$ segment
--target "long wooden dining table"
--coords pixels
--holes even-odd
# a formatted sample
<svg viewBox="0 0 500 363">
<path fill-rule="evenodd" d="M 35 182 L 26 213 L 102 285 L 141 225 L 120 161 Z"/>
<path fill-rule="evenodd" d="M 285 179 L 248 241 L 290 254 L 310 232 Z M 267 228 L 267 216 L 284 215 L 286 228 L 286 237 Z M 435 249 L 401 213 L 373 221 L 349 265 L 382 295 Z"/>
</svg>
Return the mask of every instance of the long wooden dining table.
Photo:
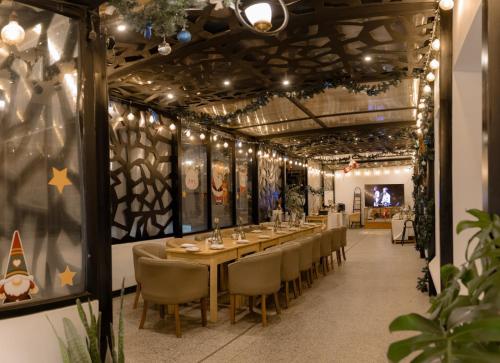
<svg viewBox="0 0 500 363">
<path fill-rule="evenodd" d="M 217 322 L 218 318 L 218 265 L 231 261 L 236 260 L 248 254 L 261 251 L 273 246 L 277 245 L 312 234 L 319 232 L 323 229 L 323 225 L 313 224 L 294 229 L 283 228 L 277 232 L 273 232 L 272 227 L 267 230 L 259 230 L 246 233 L 246 243 L 239 243 L 230 236 L 223 239 L 224 248 L 219 250 L 211 249 L 208 240 L 196 241 L 193 236 L 178 238 L 173 240 L 178 247 L 166 247 L 166 253 L 167 259 L 176 260 L 186 260 L 203 264 L 209 266 L 210 274 L 210 322 Z M 197 252 L 191 252 L 179 246 L 184 243 L 194 244 L 201 250 Z"/>
</svg>

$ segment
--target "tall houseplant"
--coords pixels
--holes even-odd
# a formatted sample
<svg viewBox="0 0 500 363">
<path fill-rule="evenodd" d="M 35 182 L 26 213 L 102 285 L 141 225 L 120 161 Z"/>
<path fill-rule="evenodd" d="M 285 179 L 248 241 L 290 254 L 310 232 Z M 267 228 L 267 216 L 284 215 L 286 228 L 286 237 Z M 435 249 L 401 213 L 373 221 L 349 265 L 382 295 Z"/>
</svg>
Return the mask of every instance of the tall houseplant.
<svg viewBox="0 0 500 363">
<path fill-rule="evenodd" d="M 76 300 L 78 313 L 86 332 L 85 338 L 80 336 L 73 322 L 67 318 L 63 318 L 64 334 L 64 339 L 58 335 L 54 327 L 50 321 L 58 341 L 63 363 L 73 363 L 77 362 L 84 363 L 100 363 L 104 362 L 121 363 L 125 363 L 124 350 L 124 331 L 123 316 L 124 282 L 123 280 L 120 301 L 120 308 L 118 334 L 116 343 L 112 322 L 110 327 L 111 335 L 108 341 L 109 354 L 105 358 L 101 357 L 100 341 L 101 335 L 101 314 L 95 315 L 90 300 L 88 303 L 89 315 L 85 312 L 79 299 Z"/>
<path fill-rule="evenodd" d="M 304 212 L 305 199 L 304 192 L 304 188 L 299 185 L 291 185 L 286 188 L 285 192 L 286 200 L 286 208 L 291 218 L 294 216 L 301 218 Z"/>
<path fill-rule="evenodd" d="M 388 358 L 393 362 L 398 362 L 415 352 L 420 352 L 411 362 L 416 363 L 432 362 L 461 363 L 485 363 L 500 362 L 500 217 L 477 210 L 470 210 L 469 213 L 477 219 L 458 223 L 457 230 L 458 234 L 467 229 L 479 229 L 469 241 L 466 253 L 466 263 L 459 268 L 452 265 L 443 266 L 441 273 L 444 289 L 438 296 L 432 299 L 429 318 L 418 314 L 403 315 L 397 318 L 390 325 L 390 331 L 418 331 L 418 335 L 391 344 L 388 351 Z M 460 293 L 465 286 L 466 294 Z"/>
</svg>

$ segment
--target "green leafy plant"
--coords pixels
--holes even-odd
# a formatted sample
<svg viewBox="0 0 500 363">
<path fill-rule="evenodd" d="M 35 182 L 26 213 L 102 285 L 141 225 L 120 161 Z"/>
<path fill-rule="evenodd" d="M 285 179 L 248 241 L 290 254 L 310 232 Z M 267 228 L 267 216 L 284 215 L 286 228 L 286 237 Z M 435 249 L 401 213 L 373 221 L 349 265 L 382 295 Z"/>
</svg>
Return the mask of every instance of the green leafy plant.
<svg viewBox="0 0 500 363">
<path fill-rule="evenodd" d="M 305 198 L 305 194 L 304 187 L 300 185 L 295 185 L 291 185 L 286 187 L 285 191 L 286 201 L 286 208 L 290 215 L 293 215 L 301 217 L 304 212 Z"/>
<path fill-rule="evenodd" d="M 59 336 L 52 323 L 49 321 L 58 340 L 62 361 L 65 363 L 73 363 L 77 362 L 86 363 L 101 363 L 107 360 L 102 358 L 100 353 L 101 325 L 101 313 L 94 314 L 90 300 L 88 302 L 89 315 L 84 310 L 81 302 L 78 298 L 76 301 L 78 313 L 82 324 L 86 332 L 86 338 L 80 336 L 73 322 L 67 318 L 63 318 L 64 336 L 65 339 Z M 115 342 L 115 336 L 112 322 L 110 327 L 111 335 L 108 341 L 108 346 L 112 363 L 125 363 L 124 348 L 124 329 L 123 318 L 124 280 L 122 286 L 120 302 L 119 327 L 118 329 L 117 344 Z"/>
<path fill-rule="evenodd" d="M 500 362 L 500 217 L 477 210 L 470 210 L 469 212 L 477 220 L 463 221 L 457 225 L 458 234 L 467 229 L 479 229 L 469 241 L 466 253 L 466 263 L 459 268 L 452 265 L 443 266 L 441 272 L 444 288 L 440 294 L 432 299 L 428 318 L 418 314 L 403 315 L 397 318 L 390 324 L 390 331 L 418 331 L 418 335 L 390 344 L 387 356 L 393 362 L 398 362 L 415 352 L 420 352 L 411 362 L 416 363 L 432 362 L 463 363 L 487 363 Z M 460 293 L 464 286 L 467 293 Z"/>
</svg>

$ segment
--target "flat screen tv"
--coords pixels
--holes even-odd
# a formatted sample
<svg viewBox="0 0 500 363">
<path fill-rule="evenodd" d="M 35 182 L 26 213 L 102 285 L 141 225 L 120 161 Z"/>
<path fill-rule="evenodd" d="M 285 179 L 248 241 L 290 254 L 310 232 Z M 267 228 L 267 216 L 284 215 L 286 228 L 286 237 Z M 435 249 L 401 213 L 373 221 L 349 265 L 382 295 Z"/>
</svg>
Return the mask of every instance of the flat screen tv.
<svg viewBox="0 0 500 363">
<path fill-rule="evenodd" d="M 404 207 L 404 184 L 365 184 L 365 207 L 379 208 L 388 207 Z"/>
</svg>

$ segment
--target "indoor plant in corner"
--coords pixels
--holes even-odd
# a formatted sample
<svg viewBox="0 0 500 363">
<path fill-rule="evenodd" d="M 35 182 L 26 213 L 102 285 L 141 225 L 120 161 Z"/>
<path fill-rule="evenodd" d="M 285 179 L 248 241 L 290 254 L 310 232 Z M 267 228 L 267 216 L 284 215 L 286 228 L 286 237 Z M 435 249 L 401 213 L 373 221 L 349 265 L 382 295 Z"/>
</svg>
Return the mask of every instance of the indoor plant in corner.
<svg viewBox="0 0 500 363">
<path fill-rule="evenodd" d="M 440 294 L 432 299 L 428 318 L 417 314 L 404 315 L 397 318 L 390 325 L 390 331 L 417 331 L 418 335 L 391 344 L 388 351 L 388 358 L 393 362 L 398 362 L 413 353 L 417 354 L 411 362 L 416 363 L 428 362 L 481 363 L 500 362 L 500 216 L 493 215 L 477 210 L 470 210 L 469 213 L 477 219 L 473 221 L 463 221 L 456 226 L 458 234 L 466 229 L 479 229 L 469 241 L 466 253 L 466 263 L 459 268 L 451 265 L 443 266 L 441 272 L 444 288 Z"/>
<path fill-rule="evenodd" d="M 104 360 L 101 356 L 100 342 L 101 334 L 101 328 L 100 311 L 97 317 L 93 312 L 90 300 L 88 303 L 89 317 L 85 312 L 79 299 L 76 302 L 80 319 L 85 329 L 87 335 L 85 339 L 79 335 L 73 322 L 67 318 L 63 318 L 64 334 L 65 340 L 58 335 L 54 327 L 50 321 L 58 341 L 63 363 L 100 363 L 104 362 L 121 363 L 125 363 L 124 350 L 124 333 L 123 316 L 124 282 L 122 282 L 118 333 L 117 342 L 116 344 L 113 326 L 111 323 L 110 329 L 111 335 L 108 342 L 108 350 Z"/>
</svg>

